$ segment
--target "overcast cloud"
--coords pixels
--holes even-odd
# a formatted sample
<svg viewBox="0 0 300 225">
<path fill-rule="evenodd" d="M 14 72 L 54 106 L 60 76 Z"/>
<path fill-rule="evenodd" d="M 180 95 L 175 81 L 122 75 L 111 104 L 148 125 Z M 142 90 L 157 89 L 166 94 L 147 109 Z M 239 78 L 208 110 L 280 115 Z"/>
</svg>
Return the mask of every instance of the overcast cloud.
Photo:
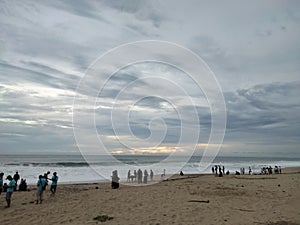
<svg viewBox="0 0 300 225">
<path fill-rule="evenodd" d="M 223 91 L 227 110 L 227 127 L 223 145 L 219 154 L 287 156 L 300 156 L 300 14 L 300 1 L 229 1 L 221 2 L 138 0 L 114 1 L 22 1 L 2 0 L 0 6 L 0 153 L 73 153 L 79 151 L 73 134 L 72 112 L 74 95 L 89 96 L 96 87 L 91 84 L 90 90 L 77 91 L 77 86 L 90 64 L 110 49 L 129 42 L 152 39 L 173 42 L 188 48 L 200 56 L 213 71 Z M 211 117 L 208 103 L 204 94 L 186 74 L 175 68 L 157 63 L 134 64 L 116 73 L 106 84 L 95 103 L 95 127 L 88 126 L 86 115 L 89 111 L 83 107 L 80 124 L 74 124 L 85 128 L 86 135 L 96 131 L 109 151 L 116 153 L 166 153 L 177 150 L 184 152 L 191 147 L 190 139 L 185 139 L 179 149 L 174 147 L 180 140 L 182 123 L 186 125 L 187 130 L 192 137 L 194 130 L 200 127 L 199 146 L 208 142 L 211 125 Z M 192 123 L 189 115 L 193 107 L 184 95 L 189 96 L 195 104 L 198 114 L 199 124 Z M 114 118 L 116 131 L 110 119 L 113 111 Z M 90 139 L 92 152 L 96 141 Z"/>
</svg>

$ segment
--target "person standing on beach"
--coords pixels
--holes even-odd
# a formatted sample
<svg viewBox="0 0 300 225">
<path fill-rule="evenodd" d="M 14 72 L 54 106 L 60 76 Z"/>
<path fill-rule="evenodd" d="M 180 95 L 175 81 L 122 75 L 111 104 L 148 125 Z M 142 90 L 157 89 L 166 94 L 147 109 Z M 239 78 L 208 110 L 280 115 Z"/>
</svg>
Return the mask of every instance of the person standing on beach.
<svg viewBox="0 0 300 225">
<path fill-rule="evenodd" d="M 282 171 L 281 170 L 281 166 L 279 166 L 279 173 L 280 175 Z"/>
<path fill-rule="evenodd" d="M 47 190 L 46 189 L 47 184 L 48 186 L 48 180 L 49 180 L 48 176 L 50 173 L 50 171 L 46 172 L 48 173 L 44 173 L 43 177 L 42 181 L 43 179 L 43 191 Z"/>
<path fill-rule="evenodd" d="M 142 178 L 143 176 L 142 171 L 140 168 L 137 172 L 138 182 L 138 184 L 141 184 L 142 182 Z"/>
<path fill-rule="evenodd" d="M 14 174 L 13 178 L 15 182 L 14 192 L 15 191 L 16 191 L 18 183 L 19 178 L 20 180 L 20 174 L 19 176 L 18 171 L 16 171 L 15 176 Z"/>
<path fill-rule="evenodd" d="M 58 180 L 58 177 L 56 172 L 54 172 L 51 180 L 52 181 L 51 185 L 50 190 L 53 195 L 56 193 L 57 184 Z"/>
<path fill-rule="evenodd" d="M 45 183 L 44 179 L 46 179 L 41 175 L 39 175 L 39 178 L 37 182 L 37 191 L 36 195 L 37 199 L 36 200 L 36 204 L 38 204 L 40 200 L 40 205 L 42 203 L 43 199 L 43 191 Z"/>
<path fill-rule="evenodd" d="M 137 173 L 135 169 L 134 171 L 134 181 L 136 182 L 137 177 Z"/>
<path fill-rule="evenodd" d="M 148 173 L 146 169 L 144 171 L 144 184 L 147 184 Z"/>
<path fill-rule="evenodd" d="M 131 176 L 131 172 L 132 171 L 128 170 L 127 178 L 127 182 L 130 182 Z"/>
<path fill-rule="evenodd" d="M 0 173 L 0 195 L 1 195 L 3 188 L 3 179 L 4 173 Z"/>
<path fill-rule="evenodd" d="M 6 200 L 7 204 L 6 208 L 9 208 L 11 203 L 11 199 L 14 189 L 16 185 L 16 183 L 14 179 L 13 179 L 11 175 L 8 175 L 6 179 L 9 180 L 8 187 L 7 185 Z"/>
<path fill-rule="evenodd" d="M 116 170 L 112 172 L 112 184 L 111 182 L 112 189 L 118 189 L 119 187 L 119 183 L 120 177 L 119 179 L 118 174 L 117 170 Z"/>
<path fill-rule="evenodd" d="M 151 168 L 150 173 L 150 180 L 153 181 L 153 178 L 154 174 Z"/>
<path fill-rule="evenodd" d="M 50 171 L 47 171 L 47 173 L 44 173 L 44 177 L 47 183 L 48 186 L 48 180 L 52 180 L 47 177 L 50 175 Z"/>
</svg>

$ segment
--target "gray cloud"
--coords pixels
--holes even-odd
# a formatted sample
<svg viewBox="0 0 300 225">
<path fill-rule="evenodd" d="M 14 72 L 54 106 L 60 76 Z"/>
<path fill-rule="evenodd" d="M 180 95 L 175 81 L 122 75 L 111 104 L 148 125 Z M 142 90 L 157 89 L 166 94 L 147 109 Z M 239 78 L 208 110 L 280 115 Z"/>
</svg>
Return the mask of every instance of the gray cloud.
<svg viewBox="0 0 300 225">
<path fill-rule="evenodd" d="M 162 143 L 168 146 L 174 146 L 180 137 L 180 127 L 184 124 L 191 133 L 197 125 L 190 121 L 191 112 L 196 109 L 201 126 L 200 142 L 205 144 L 208 140 L 211 124 L 210 110 L 204 94 L 191 79 L 175 68 L 148 63 L 127 67 L 111 77 L 97 99 L 94 95 L 104 84 L 105 75 L 99 74 L 95 80 L 91 77 L 89 88 L 75 92 L 79 81 L 90 64 L 97 58 L 112 48 L 124 43 L 147 39 L 156 39 L 174 42 L 189 48 L 205 60 L 214 72 L 224 92 L 227 109 L 227 130 L 224 147 L 233 152 L 242 146 L 245 150 L 253 153 L 263 151 L 278 153 L 283 148 L 294 154 L 299 147 L 300 126 L 298 113 L 300 104 L 299 97 L 300 18 L 298 1 L 268 3 L 259 1 L 245 2 L 228 1 L 221 3 L 192 1 L 188 2 L 174 1 L 108 1 L 61 1 L 39 2 L 29 1 L 0 1 L 0 143 L 4 152 L 16 152 L 45 150 L 50 151 L 74 151 L 76 147 L 72 131 L 72 110 L 73 98 L 76 94 L 84 99 L 95 97 L 95 112 L 96 130 L 104 137 L 106 145 L 112 150 L 126 147 L 111 137 L 115 135 L 110 119 L 113 105 L 116 111 L 118 130 L 129 143 L 136 141 L 125 127 L 129 116 L 131 133 L 145 143 L 151 132 L 158 133 L 162 130 L 160 121 L 156 121 L 151 128 L 148 123 L 154 118 L 161 117 L 167 128 Z M 94 104 L 87 108 L 84 104 L 78 106 L 82 113 L 78 126 L 83 126 L 88 135 L 96 131 L 88 125 L 89 113 L 94 110 Z M 184 89 L 195 102 L 195 106 L 191 104 L 180 88 Z M 146 77 L 153 76 L 152 80 Z"/>
<path fill-rule="evenodd" d="M 297 97 L 299 94 L 299 82 L 297 83 L 274 83 L 263 85 L 258 85 L 248 89 L 239 90 L 234 93 L 226 93 L 228 115 L 227 132 L 228 134 L 233 133 L 238 136 L 237 138 L 245 140 L 249 139 L 259 140 L 260 143 L 265 143 L 274 144 L 274 142 L 281 141 L 277 144 L 287 143 L 291 142 L 296 144 L 295 140 L 299 139 L 299 120 L 300 118 L 297 112 L 299 111 L 300 103 Z M 277 137 L 281 137 L 280 140 L 275 140 Z"/>
</svg>

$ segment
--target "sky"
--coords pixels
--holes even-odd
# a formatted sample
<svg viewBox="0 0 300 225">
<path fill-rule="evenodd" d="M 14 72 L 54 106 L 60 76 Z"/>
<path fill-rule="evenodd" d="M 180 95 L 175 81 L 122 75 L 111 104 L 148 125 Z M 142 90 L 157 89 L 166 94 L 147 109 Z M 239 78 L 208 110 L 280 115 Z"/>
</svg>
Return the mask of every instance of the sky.
<svg viewBox="0 0 300 225">
<path fill-rule="evenodd" d="M 205 91 L 198 87 L 193 79 L 180 69 L 163 63 L 151 62 L 136 63 L 123 68 L 114 74 L 105 82 L 106 74 L 89 69 L 100 57 L 118 46 L 138 41 L 155 40 L 176 44 L 190 50 L 201 58 L 213 72 L 224 97 L 226 108 L 226 125 L 225 136 L 219 152 L 220 155 L 288 157 L 300 157 L 300 9 L 300 1 L 217 1 L 137 0 L 115 1 L 106 0 L 98 1 L 25 1 L 1 0 L 0 8 L 0 154 L 69 154 L 78 153 L 82 145 L 89 152 L 105 151 L 116 154 L 169 154 L 173 152 L 189 153 L 191 150 L 201 154 L 207 145 L 212 127 L 212 113 Z M 95 82 L 91 78 L 83 90 L 78 89 L 79 83 L 87 77 L 87 73 L 94 73 Z M 73 101 L 76 96 L 82 99 L 90 98 L 97 90 L 93 105 Z M 81 134 L 89 144 L 83 143 L 73 133 L 77 128 L 81 128 Z M 75 117 L 79 120 L 74 121 L 74 107 L 81 110 Z M 128 59 L 137 52 L 127 51 Z M 197 120 L 191 115 L 194 109 L 197 113 Z M 194 149 L 195 135 L 198 139 Z M 94 117 L 92 126 L 89 120 Z M 99 139 L 103 145 L 100 150 Z"/>
</svg>

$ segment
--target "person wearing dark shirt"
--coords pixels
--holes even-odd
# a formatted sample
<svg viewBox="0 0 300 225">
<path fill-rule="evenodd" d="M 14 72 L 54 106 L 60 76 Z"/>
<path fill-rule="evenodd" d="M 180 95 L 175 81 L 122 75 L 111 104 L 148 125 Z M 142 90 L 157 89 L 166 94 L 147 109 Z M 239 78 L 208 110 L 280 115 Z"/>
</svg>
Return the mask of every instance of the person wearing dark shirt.
<svg viewBox="0 0 300 225">
<path fill-rule="evenodd" d="M 19 189 L 17 190 L 22 191 L 27 191 L 27 184 L 26 179 L 21 179 L 20 186 L 19 184 Z"/>
<path fill-rule="evenodd" d="M 17 170 L 14 176 L 13 177 L 14 182 L 15 180 L 15 184 L 14 191 L 16 191 L 18 183 L 19 178 L 20 180 L 20 175 L 19 175 Z"/>
<path fill-rule="evenodd" d="M 4 173 L 0 173 L 0 196 L 3 190 L 3 179 Z"/>
</svg>

